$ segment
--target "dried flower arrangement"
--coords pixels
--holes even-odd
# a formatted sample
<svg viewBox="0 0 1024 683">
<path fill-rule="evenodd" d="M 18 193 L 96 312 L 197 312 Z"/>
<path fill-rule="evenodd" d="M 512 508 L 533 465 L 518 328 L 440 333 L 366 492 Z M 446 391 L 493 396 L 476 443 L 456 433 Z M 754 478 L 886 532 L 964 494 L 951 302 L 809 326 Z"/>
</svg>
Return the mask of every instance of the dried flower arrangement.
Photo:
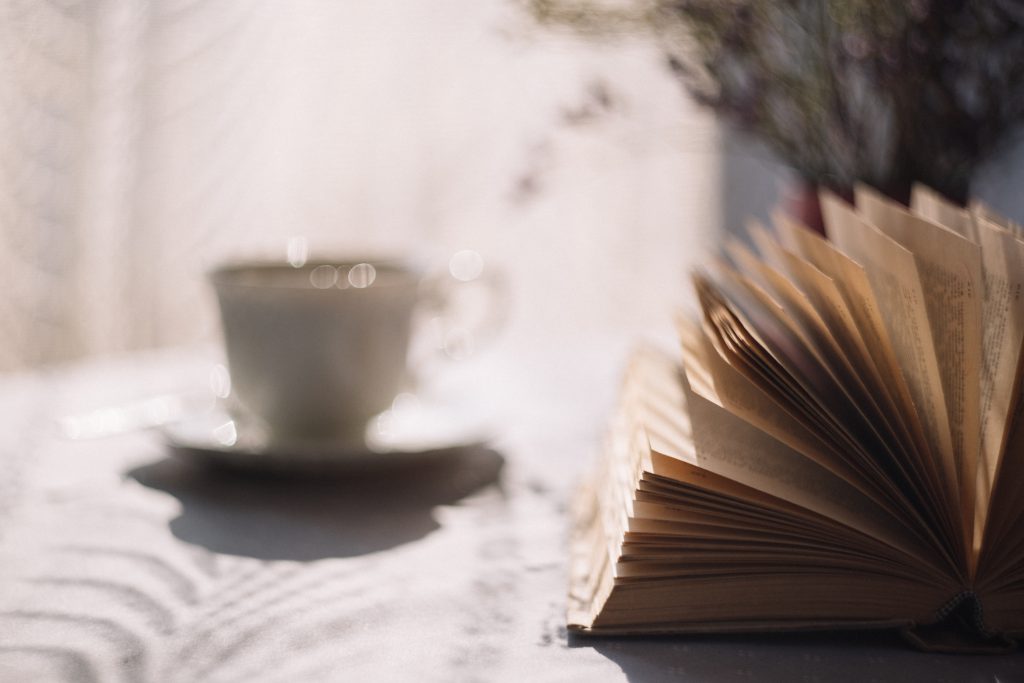
<svg viewBox="0 0 1024 683">
<path fill-rule="evenodd" d="M 806 181 L 848 195 L 855 181 L 864 181 L 899 199 L 906 199 L 912 182 L 923 182 L 957 201 L 965 202 L 975 169 L 998 153 L 1024 118 L 1024 4 L 1018 0 L 740 0 L 636 0 L 626 3 L 595 5 L 594 0 L 528 0 L 534 15 L 544 22 L 563 24 L 583 33 L 603 35 L 644 30 L 658 37 L 665 49 L 667 62 L 694 96 L 739 128 L 751 132 L 779 154 Z"/>
</svg>

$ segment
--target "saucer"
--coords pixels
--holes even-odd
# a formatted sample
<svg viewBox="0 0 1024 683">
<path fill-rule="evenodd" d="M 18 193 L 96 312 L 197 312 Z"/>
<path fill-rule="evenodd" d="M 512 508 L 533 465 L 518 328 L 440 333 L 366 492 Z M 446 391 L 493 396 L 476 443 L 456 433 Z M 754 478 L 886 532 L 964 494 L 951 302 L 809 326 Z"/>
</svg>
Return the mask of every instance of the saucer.
<svg viewBox="0 0 1024 683">
<path fill-rule="evenodd" d="M 334 471 L 355 472 L 407 466 L 446 458 L 454 452 L 486 444 L 488 440 L 485 429 L 462 413 L 439 406 L 426 405 L 408 395 L 398 398 L 393 407 L 369 420 L 363 435 L 342 439 L 302 439 L 272 440 L 256 425 L 233 416 L 221 405 L 206 413 L 192 415 L 162 427 L 161 432 L 170 451 L 177 458 L 199 464 L 254 470 L 309 472 Z"/>
</svg>

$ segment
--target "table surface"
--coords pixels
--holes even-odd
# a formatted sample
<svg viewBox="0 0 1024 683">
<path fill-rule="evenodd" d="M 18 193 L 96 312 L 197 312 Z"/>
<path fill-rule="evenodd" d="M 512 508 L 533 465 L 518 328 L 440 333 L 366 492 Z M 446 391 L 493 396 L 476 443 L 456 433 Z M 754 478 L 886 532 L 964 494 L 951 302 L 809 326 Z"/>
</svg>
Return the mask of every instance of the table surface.
<svg viewBox="0 0 1024 683">
<path fill-rule="evenodd" d="M 465 448 L 431 470 L 384 471 L 356 477 L 293 479 L 210 472 L 170 457 L 159 432 L 138 432 L 88 441 L 66 441 L 54 432 L 54 417 L 200 385 L 212 362 L 206 349 L 139 354 L 0 379 L 0 681 L 283 681 L 392 680 L 443 681 L 1024 681 L 1024 656 L 964 657 L 918 654 L 887 634 L 732 636 L 643 639 L 584 639 L 567 636 L 564 624 L 568 499 L 583 470 L 590 465 L 615 388 L 623 345 L 589 341 L 587 353 L 494 352 L 451 371 L 441 385 L 491 420 L 494 438 L 488 447 Z"/>
</svg>

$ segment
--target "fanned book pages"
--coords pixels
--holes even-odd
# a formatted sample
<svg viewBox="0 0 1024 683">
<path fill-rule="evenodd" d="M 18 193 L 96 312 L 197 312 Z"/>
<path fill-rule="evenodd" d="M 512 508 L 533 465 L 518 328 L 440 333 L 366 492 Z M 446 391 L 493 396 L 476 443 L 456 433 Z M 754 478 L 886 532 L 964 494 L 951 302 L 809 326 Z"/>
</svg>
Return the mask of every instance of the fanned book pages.
<svg viewBox="0 0 1024 683">
<path fill-rule="evenodd" d="M 576 500 L 568 622 L 571 630 L 599 634 L 730 632 L 819 629 L 900 628 L 912 643 L 927 650 L 1001 651 L 1012 647 L 1024 630 L 1024 425 L 1020 392 L 1024 319 L 1024 232 L 981 205 L 959 208 L 926 188 L 915 188 L 910 208 L 891 201 L 866 187 L 857 187 L 853 204 L 824 192 L 821 199 L 827 240 L 780 214 L 773 218 L 773 230 L 754 224 L 747 241 L 731 243 L 720 262 L 693 277 L 702 315 L 678 321 L 680 347 L 674 354 L 642 349 L 632 358 L 599 466 Z"/>
</svg>

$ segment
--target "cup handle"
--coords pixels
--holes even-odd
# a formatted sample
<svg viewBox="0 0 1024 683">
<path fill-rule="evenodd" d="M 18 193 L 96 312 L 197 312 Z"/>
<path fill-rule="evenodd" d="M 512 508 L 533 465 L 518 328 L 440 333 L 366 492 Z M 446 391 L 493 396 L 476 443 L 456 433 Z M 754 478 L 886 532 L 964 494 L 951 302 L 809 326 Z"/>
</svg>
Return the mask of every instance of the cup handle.
<svg viewBox="0 0 1024 683">
<path fill-rule="evenodd" d="M 505 325 L 508 315 L 508 285 L 504 272 L 485 261 L 477 251 L 463 250 L 452 255 L 443 271 L 427 276 L 421 285 L 423 310 L 428 316 L 428 332 L 439 354 L 453 360 L 462 360 L 470 357 L 479 349 L 491 342 Z"/>
</svg>

